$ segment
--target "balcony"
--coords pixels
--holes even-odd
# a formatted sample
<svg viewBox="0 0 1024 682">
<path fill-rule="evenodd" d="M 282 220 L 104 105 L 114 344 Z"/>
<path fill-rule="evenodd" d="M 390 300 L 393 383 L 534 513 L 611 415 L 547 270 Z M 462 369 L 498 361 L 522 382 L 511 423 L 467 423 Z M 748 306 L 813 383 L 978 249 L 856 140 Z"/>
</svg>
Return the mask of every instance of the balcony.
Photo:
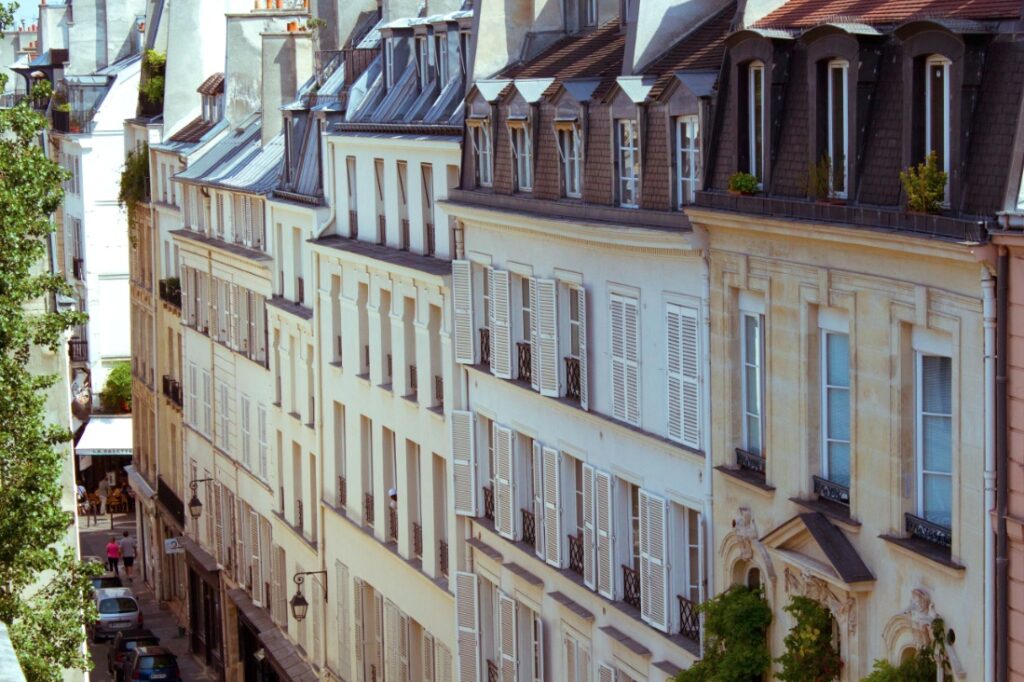
<svg viewBox="0 0 1024 682">
<path fill-rule="evenodd" d="M 952 532 L 951 528 L 935 523 L 909 513 L 905 513 L 905 530 L 910 536 L 949 550 L 952 543 Z"/>
<path fill-rule="evenodd" d="M 69 342 L 69 357 L 71 362 L 87 362 L 89 358 L 88 340 L 77 337 L 72 337 Z"/>
<path fill-rule="evenodd" d="M 480 361 L 482 365 L 490 365 L 490 339 L 489 328 L 479 328 L 481 358 Z"/>
<path fill-rule="evenodd" d="M 581 576 L 584 576 L 584 549 L 582 536 L 578 535 L 568 534 L 569 560 L 569 569 Z"/>
<path fill-rule="evenodd" d="M 484 499 L 484 517 L 492 523 L 495 521 L 494 506 L 494 494 L 492 485 L 483 487 Z"/>
<path fill-rule="evenodd" d="M 636 570 L 626 565 L 622 565 L 624 592 L 623 601 L 637 609 L 641 609 L 641 584 L 639 571 Z"/>
<path fill-rule="evenodd" d="M 400 220 L 401 234 L 401 250 L 407 250 L 410 248 L 410 223 L 408 218 L 404 218 Z"/>
<path fill-rule="evenodd" d="M 848 487 L 818 476 L 812 476 L 813 486 L 813 492 L 818 496 L 819 500 L 849 507 L 850 501 L 850 491 Z"/>
<path fill-rule="evenodd" d="M 374 497 L 372 493 L 364 493 L 363 508 L 363 512 L 365 525 L 372 527 L 374 522 Z"/>
<path fill-rule="evenodd" d="M 581 403 L 581 386 L 580 363 L 579 359 L 574 357 L 565 357 L 566 369 L 566 398 L 577 403 Z"/>
<path fill-rule="evenodd" d="M 162 380 L 162 384 L 163 394 L 174 404 L 180 408 L 183 406 L 183 396 L 181 383 L 169 375 L 163 375 Z"/>
<path fill-rule="evenodd" d="M 390 541 L 398 543 L 398 513 L 397 508 L 389 506 L 388 511 L 388 537 Z"/>
<path fill-rule="evenodd" d="M 181 309 L 181 292 L 180 283 L 178 278 L 168 278 L 159 281 L 158 290 L 160 299 L 169 304 L 177 308 Z"/>
<path fill-rule="evenodd" d="M 363 346 L 363 359 L 364 373 L 369 375 L 370 359 L 370 348 L 368 344 Z"/>
<path fill-rule="evenodd" d="M 390 382 L 393 376 L 393 369 L 392 354 L 386 354 L 385 373 L 385 381 Z"/>
<path fill-rule="evenodd" d="M 347 505 L 347 482 L 345 476 L 338 476 L 337 499 L 337 507 L 344 509 Z"/>
<path fill-rule="evenodd" d="M 536 548 L 536 525 L 534 513 L 526 509 L 521 509 L 521 514 L 523 534 L 523 542 L 532 547 Z"/>
<path fill-rule="evenodd" d="M 736 450 L 736 463 L 739 469 L 747 475 L 764 483 L 766 476 L 766 457 L 738 448 Z"/>
<path fill-rule="evenodd" d="M 76 280 L 81 281 L 85 281 L 86 277 L 86 271 L 84 265 L 84 259 L 80 257 L 76 257 L 72 259 L 73 273 Z"/>
<path fill-rule="evenodd" d="M 423 551 L 423 541 L 422 526 L 418 523 L 413 522 L 412 527 L 413 553 L 415 557 L 422 559 Z"/>
<path fill-rule="evenodd" d="M 700 616 L 695 603 L 686 598 L 681 595 L 677 595 L 679 607 L 680 634 L 685 637 L 695 642 L 700 642 Z"/>
<path fill-rule="evenodd" d="M 304 508 L 302 500 L 296 500 L 296 514 L 295 525 L 301 532 L 304 527 Z"/>
<path fill-rule="evenodd" d="M 439 568 L 441 575 L 447 577 L 449 574 L 449 550 L 447 541 L 443 539 L 439 541 Z"/>
<path fill-rule="evenodd" d="M 518 371 L 517 375 L 519 380 L 532 385 L 532 350 L 529 342 L 516 342 L 517 354 L 517 367 Z"/>
<path fill-rule="evenodd" d="M 185 513 L 184 504 L 177 494 L 166 482 L 162 477 L 158 476 L 157 481 L 157 499 L 164 509 L 170 513 L 172 517 L 182 529 L 185 527 Z"/>
</svg>

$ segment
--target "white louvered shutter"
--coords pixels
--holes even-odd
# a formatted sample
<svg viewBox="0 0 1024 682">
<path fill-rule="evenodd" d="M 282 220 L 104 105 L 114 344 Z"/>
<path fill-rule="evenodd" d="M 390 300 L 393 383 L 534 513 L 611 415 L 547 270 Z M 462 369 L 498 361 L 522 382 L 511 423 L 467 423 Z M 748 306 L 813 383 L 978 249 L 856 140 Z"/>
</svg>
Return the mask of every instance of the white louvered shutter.
<svg viewBox="0 0 1024 682">
<path fill-rule="evenodd" d="M 250 510 L 249 517 L 250 546 L 251 586 L 252 601 L 257 605 L 262 605 L 264 601 L 263 588 L 263 570 L 261 545 L 260 518 L 258 513 Z"/>
<path fill-rule="evenodd" d="M 384 601 L 384 630 L 385 636 L 384 647 L 385 651 L 384 660 L 384 679 L 390 682 L 397 681 L 407 682 L 407 678 L 401 678 L 399 672 L 400 663 L 399 658 L 399 612 L 394 603 L 389 600 Z"/>
<path fill-rule="evenodd" d="M 492 422 L 496 474 L 494 483 L 495 525 L 498 533 L 509 539 L 516 539 L 514 474 L 514 455 L 513 432 L 508 428 Z"/>
<path fill-rule="evenodd" d="M 476 682 L 480 681 L 478 601 L 478 576 L 472 573 L 455 572 L 455 587 L 457 634 L 457 673 L 459 682 Z"/>
<path fill-rule="evenodd" d="M 531 679 L 538 680 L 543 680 L 545 676 L 544 673 L 545 666 L 544 659 L 545 655 L 544 644 L 545 638 L 543 621 L 539 613 L 531 612 L 532 626 L 534 626 L 534 642 L 536 659 Z"/>
<path fill-rule="evenodd" d="M 454 682 L 454 676 L 452 655 L 450 650 L 439 641 L 435 641 L 435 678 L 436 682 Z"/>
<path fill-rule="evenodd" d="M 624 329 L 623 325 L 624 309 L 623 299 L 613 295 L 610 300 L 610 308 L 609 315 L 611 331 L 610 338 L 611 359 L 612 415 L 615 419 L 625 420 L 626 414 Z"/>
<path fill-rule="evenodd" d="M 582 484 L 583 494 L 583 528 L 584 582 L 586 586 L 593 590 L 597 590 L 596 571 L 596 521 L 595 517 L 596 503 L 594 491 L 595 475 L 595 470 L 591 465 L 584 463 L 582 469 L 583 480 Z"/>
<path fill-rule="evenodd" d="M 246 291 L 243 287 L 235 286 L 234 289 L 231 323 L 234 335 L 233 338 L 234 345 L 232 347 L 237 350 L 242 349 L 243 345 L 241 340 L 247 331 L 247 322 L 243 324 L 241 312 L 246 305 Z"/>
<path fill-rule="evenodd" d="M 510 597 L 503 592 L 499 592 L 499 624 L 500 674 L 501 682 L 517 682 L 518 672 L 517 629 L 517 610 L 515 600 Z"/>
<path fill-rule="evenodd" d="M 533 278 L 528 278 L 528 288 L 530 315 L 530 329 L 523 331 L 529 340 L 531 351 L 531 385 L 534 390 L 539 390 L 540 386 L 539 382 L 541 374 L 540 365 L 539 333 L 538 322 L 538 303 L 537 280 Z M 519 363 L 516 357 L 515 364 Z"/>
<path fill-rule="evenodd" d="M 384 617 L 384 602 L 383 595 L 379 592 L 373 592 L 375 612 L 375 642 L 376 660 L 372 669 L 378 677 L 383 674 L 385 664 L 384 660 L 385 654 L 383 637 Z"/>
<path fill-rule="evenodd" d="M 639 312 L 636 300 L 612 294 L 610 304 L 612 367 L 612 417 L 638 426 L 640 421 L 639 408 Z"/>
<path fill-rule="evenodd" d="M 695 309 L 669 304 L 666 309 L 667 348 L 668 418 L 668 433 L 669 437 L 695 449 L 701 448 L 699 373 L 698 316 Z"/>
<path fill-rule="evenodd" d="M 615 599 L 615 566 L 613 520 L 613 480 L 609 473 L 594 469 L 594 484 L 596 535 L 596 570 L 597 586 L 599 593 L 611 599 Z"/>
<path fill-rule="evenodd" d="M 578 328 L 579 352 L 579 369 L 580 405 L 583 410 L 589 410 L 589 385 L 588 370 L 586 292 L 582 286 L 573 290 L 571 295 L 576 296 L 579 321 Z"/>
<path fill-rule="evenodd" d="M 403 613 L 399 613 L 398 626 L 398 638 L 397 642 L 398 650 L 398 679 L 402 682 L 410 682 L 410 674 L 411 670 L 410 665 L 411 656 L 410 635 L 410 618 Z"/>
<path fill-rule="evenodd" d="M 578 682 L 590 682 L 591 668 L 591 661 L 589 649 L 581 644 L 577 647 L 578 670 Z"/>
<path fill-rule="evenodd" d="M 434 648 L 435 644 L 434 639 L 426 630 L 422 631 L 421 650 L 421 655 L 420 659 L 421 665 L 420 680 L 423 682 L 434 682 L 435 678 L 435 663 Z"/>
<path fill-rule="evenodd" d="M 543 528 L 544 541 L 547 550 L 546 561 L 553 566 L 561 568 L 563 563 L 562 502 L 561 477 L 561 455 L 558 450 L 544 446 L 543 451 L 544 505 Z M 538 527 L 538 535 L 542 534 Z"/>
<path fill-rule="evenodd" d="M 535 281 L 537 296 L 536 307 L 532 309 L 531 318 L 537 318 L 539 361 L 539 391 L 543 396 L 559 397 L 559 378 L 560 372 L 559 359 L 557 303 L 558 289 L 557 282 L 553 280 L 541 279 Z"/>
<path fill-rule="evenodd" d="M 452 464 L 454 509 L 456 514 L 475 517 L 477 513 L 476 494 L 476 466 L 474 432 L 474 417 L 473 412 L 453 410 L 449 416 Z"/>
<path fill-rule="evenodd" d="M 578 666 L 577 647 L 576 640 L 568 636 L 564 636 L 563 642 L 565 653 L 565 660 L 566 682 L 578 682 L 578 673 L 577 675 Z"/>
<path fill-rule="evenodd" d="M 512 379 L 512 350 L 510 320 L 510 272 L 490 269 L 490 337 L 491 371 L 497 378 Z"/>
<path fill-rule="evenodd" d="M 617 682 L 618 674 L 616 669 L 604 663 L 600 663 L 598 671 L 598 682 Z"/>
<path fill-rule="evenodd" d="M 667 561 L 667 519 L 668 511 L 666 499 L 640 489 L 639 494 L 640 528 L 640 551 L 641 613 L 643 620 L 660 630 L 668 633 L 669 619 L 669 581 Z"/>
<path fill-rule="evenodd" d="M 366 639 L 364 609 L 364 592 L 363 581 L 357 577 L 353 577 L 353 615 L 355 640 L 354 645 L 355 679 L 358 682 L 366 681 L 365 668 L 365 655 Z"/>
<path fill-rule="evenodd" d="M 542 445 L 537 441 L 533 441 L 533 507 L 535 530 L 535 551 L 537 556 L 544 559 L 546 554 L 544 526 L 544 484 L 543 451 Z"/>
<path fill-rule="evenodd" d="M 349 604 L 349 571 L 346 565 L 335 561 L 336 585 L 334 590 L 337 594 L 336 613 L 336 629 L 338 636 L 335 665 L 335 670 L 342 679 L 350 679 L 351 671 L 351 646 Z M 328 647 L 329 652 L 334 647 Z"/>
<path fill-rule="evenodd" d="M 474 345 L 475 333 L 473 327 L 472 268 L 470 261 L 462 260 L 453 260 L 452 265 L 452 294 L 454 314 L 453 321 L 455 356 L 457 362 L 465 364 L 473 364 L 475 360 L 475 350 Z"/>
</svg>

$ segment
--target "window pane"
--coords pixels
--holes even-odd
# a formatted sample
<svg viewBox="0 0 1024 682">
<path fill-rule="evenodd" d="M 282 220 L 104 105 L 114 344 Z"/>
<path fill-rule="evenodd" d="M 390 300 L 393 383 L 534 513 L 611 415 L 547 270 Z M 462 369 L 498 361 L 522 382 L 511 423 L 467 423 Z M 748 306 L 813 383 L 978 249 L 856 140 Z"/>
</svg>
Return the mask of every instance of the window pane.
<svg viewBox="0 0 1024 682">
<path fill-rule="evenodd" d="M 751 91 L 753 100 L 751 108 L 752 126 L 753 157 L 751 161 L 751 167 L 756 170 L 753 174 L 760 178 L 762 177 L 763 142 L 763 72 L 762 68 L 757 68 L 752 71 Z"/>
<path fill-rule="evenodd" d="M 826 351 L 827 385 L 832 386 L 850 386 L 849 371 L 849 335 L 828 333 L 826 337 Z"/>
<path fill-rule="evenodd" d="M 844 84 L 844 75 L 845 69 L 837 66 L 830 69 L 830 93 L 831 107 L 830 116 L 831 148 L 829 152 L 831 160 L 832 186 L 835 191 L 845 191 L 845 179 L 844 179 L 846 128 L 844 124 L 845 119 L 846 95 Z"/>
<path fill-rule="evenodd" d="M 746 374 L 746 408 L 747 412 L 753 415 L 760 415 L 759 404 L 758 379 L 758 368 L 749 366 L 745 368 Z"/>
<path fill-rule="evenodd" d="M 952 488 L 952 476 L 941 475 L 924 475 L 923 480 L 923 490 L 924 508 L 921 512 L 926 520 L 951 528 Z"/>
<path fill-rule="evenodd" d="M 951 358 L 936 356 L 923 356 L 921 360 L 922 378 L 922 400 L 924 412 L 936 414 L 952 414 L 951 397 Z"/>
<path fill-rule="evenodd" d="M 828 439 L 833 440 L 850 441 L 850 399 L 849 390 L 844 388 L 831 388 L 827 390 Z"/>
<path fill-rule="evenodd" d="M 758 364 L 759 360 L 758 346 L 759 326 L 759 321 L 757 317 L 750 315 L 744 315 L 744 322 L 745 362 L 749 364 Z"/>
<path fill-rule="evenodd" d="M 938 164 L 940 168 L 944 168 L 945 136 L 945 88 L 946 68 L 945 64 L 930 64 L 927 73 L 929 82 L 930 128 L 930 151 L 935 151 L 938 156 Z"/>
<path fill-rule="evenodd" d="M 761 451 L 760 430 L 760 418 L 747 415 L 747 437 L 746 450 L 754 454 L 760 455 Z"/>
<path fill-rule="evenodd" d="M 848 443 L 830 442 L 828 445 L 828 479 L 839 484 L 849 487 L 850 481 L 850 447 Z"/>
<path fill-rule="evenodd" d="M 951 473 L 952 469 L 952 450 L 951 421 L 950 417 L 934 416 L 922 416 L 923 469 L 927 471 Z"/>
</svg>

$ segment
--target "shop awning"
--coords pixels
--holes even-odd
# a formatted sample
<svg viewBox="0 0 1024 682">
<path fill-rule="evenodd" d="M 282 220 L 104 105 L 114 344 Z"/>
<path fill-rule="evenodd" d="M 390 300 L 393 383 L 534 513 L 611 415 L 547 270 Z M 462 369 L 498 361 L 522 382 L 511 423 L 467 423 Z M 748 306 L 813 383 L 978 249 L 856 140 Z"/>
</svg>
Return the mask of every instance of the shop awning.
<svg viewBox="0 0 1024 682">
<path fill-rule="evenodd" d="M 132 420 L 130 416 L 120 416 L 116 417 L 92 417 L 86 425 L 83 434 L 74 450 L 80 459 L 79 469 L 84 470 L 91 464 L 91 458 L 97 456 L 114 456 L 131 457 L 133 453 Z"/>
</svg>

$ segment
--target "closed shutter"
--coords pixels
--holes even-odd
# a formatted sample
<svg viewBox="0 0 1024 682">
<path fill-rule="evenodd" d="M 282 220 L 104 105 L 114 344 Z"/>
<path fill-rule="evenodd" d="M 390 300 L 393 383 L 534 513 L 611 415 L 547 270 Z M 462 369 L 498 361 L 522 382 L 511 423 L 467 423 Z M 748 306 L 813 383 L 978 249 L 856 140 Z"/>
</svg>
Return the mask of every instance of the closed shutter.
<svg viewBox="0 0 1024 682">
<path fill-rule="evenodd" d="M 410 674 L 411 670 L 410 665 L 411 655 L 410 648 L 410 620 L 408 616 L 403 613 L 399 613 L 398 624 L 398 638 L 397 642 L 398 650 L 398 679 L 402 682 L 410 682 Z"/>
<path fill-rule="evenodd" d="M 494 484 L 495 525 L 498 533 L 507 538 L 515 540 L 516 535 L 515 501 L 514 478 L 514 456 L 513 433 L 508 428 L 492 422 L 495 465 L 496 470 Z"/>
<path fill-rule="evenodd" d="M 312 614 L 312 619 L 313 643 L 312 647 L 313 651 L 313 659 L 319 665 L 321 660 L 322 638 L 323 601 L 319 599 L 312 599 L 310 605 L 310 610 Z M 319 582 L 319 576 L 314 576 L 314 582 Z M 324 586 L 320 586 L 321 591 Z"/>
<path fill-rule="evenodd" d="M 577 646 L 576 642 L 573 638 L 566 636 L 563 641 L 565 653 L 565 658 L 566 682 L 578 682 L 577 666 Z"/>
<path fill-rule="evenodd" d="M 267 519 L 260 517 L 260 561 L 262 577 L 263 582 L 260 587 L 263 605 L 266 609 L 271 606 L 271 598 L 272 548 L 272 529 L 270 523 Z"/>
<path fill-rule="evenodd" d="M 598 682 L 617 682 L 618 674 L 616 669 L 604 663 L 600 663 L 598 671 Z"/>
<path fill-rule="evenodd" d="M 355 641 L 354 646 L 355 678 L 356 682 L 364 682 L 366 678 L 365 671 L 365 653 L 366 641 L 364 607 L 364 592 L 363 581 L 357 577 L 353 579 L 353 604 Z"/>
<path fill-rule="evenodd" d="M 473 319 L 472 278 L 472 266 L 470 262 L 465 260 L 453 260 L 452 265 L 452 294 L 454 314 L 453 321 L 455 356 L 457 362 L 465 364 L 474 364 L 475 358 Z"/>
<path fill-rule="evenodd" d="M 503 592 L 499 592 L 499 626 L 500 672 L 501 682 L 517 682 L 518 664 L 517 639 L 517 612 L 515 600 L 510 597 Z"/>
<path fill-rule="evenodd" d="M 434 682 L 435 678 L 435 656 L 434 648 L 435 644 L 434 639 L 426 630 L 422 631 L 421 652 L 421 666 L 420 679 L 423 682 Z"/>
<path fill-rule="evenodd" d="M 535 551 L 538 557 L 544 560 L 546 553 L 546 537 L 543 531 L 544 515 L 544 474 L 543 449 L 541 444 L 537 441 L 533 441 L 532 447 L 533 469 L 533 507 L 535 530 Z"/>
<path fill-rule="evenodd" d="M 335 670 L 343 680 L 350 679 L 351 671 L 351 651 L 350 612 L 349 571 L 346 565 L 335 561 L 336 585 L 334 589 L 338 596 L 336 606 L 336 628 L 338 639 L 335 657 Z M 328 647 L 329 653 L 334 647 Z"/>
<path fill-rule="evenodd" d="M 586 586 L 593 590 L 597 590 L 596 573 L 596 532 L 594 487 L 595 477 L 595 470 L 591 465 L 584 463 L 582 469 L 583 480 L 582 484 L 583 496 L 583 528 L 584 582 Z"/>
<path fill-rule="evenodd" d="M 455 572 L 455 587 L 457 634 L 457 670 L 458 682 L 476 682 L 480 681 L 478 599 L 478 576 L 472 573 Z"/>
<path fill-rule="evenodd" d="M 640 568 L 641 590 L 641 613 L 643 620 L 660 630 L 668 633 L 669 619 L 668 569 L 667 562 L 667 518 L 668 512 L 666 500 L 640 489 L 639 494 L 640 528 Z"/>
<path fill-rule="evenodd" d="M 260 518 L 259 514 L 251 510 L 249 514 L 250 550 L 251 554 L 249 559 L 251 575 L 250 580 L 251 593 L 254 604 L 262 606 L 264 601 L 263 588 L 263 573 L 261 545 Z"/>
<path fill-rule="evenodd" d="M 589 648 L 580 643 L 577 650 L 578 670 L 578 682 L 590 682 L 591 668 L 591 660 Z"/>
<path fill-rule="evenodd" d="M 561 568 L 563 563 L 562 503 L 561 476 L 561 456 L 558 450 L 544 446 L 543 451 L 544 504 L 543 531 L 547 552 L 546 559 L 549 564 Z M 542 534 L 538 528 L 538 535 Z"/>
<path fill-rule="evenodd" d="M 560 373 L 559 360 L 557 304 L 558 286 L 554 280 L 539 279 L 535 281 L 537 305 L 532 310 L 531 318 L 537 319 L 539 362 L 539 391 L 543 396 L 559 397 L 559 377 Z"/>
<path fill-rule="evenodd" d="M 385 651 L 384 660 L 384 677 L 387 682 L 397 682 L 401 679 L 399 675 L 399 612 L 394 603 L 389 600 L 384 601 L 384 630 L 385 638 L 384 647 Z"/>
<path fill-rule="evenodd" d="M 612 479 L 611 475 L 604 471 L 594 470 L 594 482 L 596 541 L 596 567 L 597 589 L 603 595 L 611 599 L 615 599 L 615 565 L 613 525 L 613 512 Z"/>
<path fill-rule="evenodd" d="M 214 538 L 214 542 L 215 554 L 218 564 L 224 565 L 224 539 L 223 516 L 223 489 L 220 483 L 215 483 L 214 494 L 214 501 L 215 505 L 214 516 L 214 525 L 215 529 Z"/>
<path fill-rule="evenodd" d="M 384 601 L 381 592 L 373 592 L 375 612 L 375 662 L 371 667 L 371 677 L 382 675 L 385 663 L 384 660 L 385 655 L 383 638 L 384 634 L 383 630 L 384 626 Z"/>
<path fill-rule="evenodd" d="M 232 316 L 231 323 L 233 334 L 233 343 L 232 348 L 237 350 L 243 349 L 242 338 L 247 330 L 247 323 L 243 324 L 242 317 L 242 311 L 246 303 L 246 290 L 239 286 L 233 286 Z"/>
<path fill-rule="evenodd" d="M 435 641 L 435 651 L 434 655 L 435 661 L 435 682 L 454 682 L 454 676 L 452 655 L 450 650 L 439 641 Z"/>
<path fill-rule="evenodd" d="M 666 308 L 668 383 L 668 433 L 669 437 L 695 449 L 701 448 L 700 421 L 698 319 L 697 310 L 670 304 Z"/>
<path fill-rule="evenodd" d="M 473 412 L 453 410 L 449 417 L 451 440 L 454 509 L 456 514 L 475 517 L 477 513 L 476 496 L 476 468 L 474 430 L 474 417 Z"/>
<path fill-rule="evenodd" d="M 510 319 L 510 277 L 508 271 L 490 269 L 490 336 L 491 372 L 497 377 L 505 379 L 512 379 L 512 357 Z"/>
<path fill-rule="evenodd" d="M 612 417 L 638 426 L 640 421 L 639 406 L 639 317 L 637 301 L 612 294 L 610 305 L 612 363 Z"/>
<path fill-rule="evenodd" d="M 191 300 L 190 269 L 182 265 L 180 282 L 181 290 L 181 297 L 183 313 L 186 325 L 194 325 L 193 305 Z"/>
<path fill-rule="evenodd" d="M 531 385 L 534 390 L 539 390 L 540 386 L 539 382 L 541 373 L 540 366 L 539 334 L 537 313 L 538 307 L 537 280 L 529 277 L 528 282 L 529 307 L 530 313 L 530 328 L 522 330 L 529 340 L 531 351 L 530 357 L 531 362 L 530 372 L 531 376 Z"/>
<path fill-rule="evenodd" d="M 577 298 L 577 306 L 579 322 L 578 327 L 579 359 L 579 371 L 580 405 L 583 410 L 589 410 L 589 391 L 587 337 L 586 290 L 582 287 L 574 289 L 571 294 Z"/>
</svg>

